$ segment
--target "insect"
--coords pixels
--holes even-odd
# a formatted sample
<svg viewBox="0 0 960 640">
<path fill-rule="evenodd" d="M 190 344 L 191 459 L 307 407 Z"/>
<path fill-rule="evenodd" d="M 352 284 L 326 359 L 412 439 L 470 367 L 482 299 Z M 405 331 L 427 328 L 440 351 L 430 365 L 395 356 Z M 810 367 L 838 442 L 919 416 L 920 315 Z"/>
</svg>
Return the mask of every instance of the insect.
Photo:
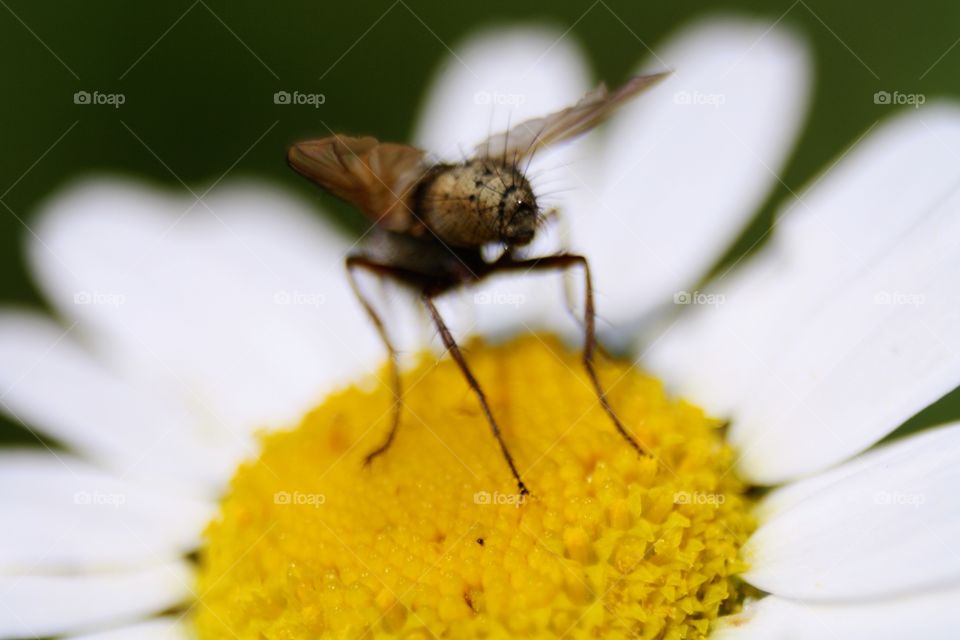
<svg viewBox="0 0 960 640">
<path fill-rule="evenodd" d="M 540 148 L 575 137 L 592 129 L 622 104 L 667 74 L 636 76 L 612 93 L 602 84 L 572 106 L 546 116 L 528 120 L 488 138 L 474 149 L 474 156 L 459 163 L 432 162 L 424 151 L 407 145 L 381 142 L 371 137 L 332 136 L 296 143 L 287 152 L 290 167 L 364 213 L 375 224 L 360 251 L 345 258 L 349 283 L 388 351 L 394 401 L 391 427 L 381 445 L 367 455 L 366 464 L 388 451 L 400 426 L 402 390 L 397 351 L 383 321 L 355 278 L 359 269 L 400 283 L 416 291 L 437 329 L 443 343 L 474 392 L 521 494 L 529 493 L 501 433 L 500 426 L 453 335 L 435 305 L 435 298 L 452 289 L 478 282 L 492 274 L 514 271 L 583 269 L 585 286 L 583 363 L 600 404 L 619 433 L 641 455 L 644 449 L 627 431 L 610 404 L 595 371 L 593 358 L 596 347 L 593 287 L 588 260 L 583 256 L 565 252 L 539 257 L 525 257 L 521 250 L 530 244 L 545 219 L 531 185 L 520 165 Z"/>
</svg>

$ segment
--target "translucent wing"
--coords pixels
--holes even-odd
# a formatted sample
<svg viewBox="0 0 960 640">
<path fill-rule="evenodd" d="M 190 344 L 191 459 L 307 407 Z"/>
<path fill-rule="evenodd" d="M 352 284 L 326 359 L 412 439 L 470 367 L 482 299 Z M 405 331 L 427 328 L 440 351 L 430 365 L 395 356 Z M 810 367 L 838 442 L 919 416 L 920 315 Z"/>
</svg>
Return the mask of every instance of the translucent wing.
<svg viewBox="0 0 960 640">
<path fill-rule="evenodd" d="M 584 133 L 600 123 L 622 104 L 641 91 L 648 88 L 665 77 L 667 73 L 634 77 L 614 92 L 609 92 L 604 84 L 589 92 L 574 105 L 554 113 L 525 121 L 504 132 L 491 136 L 475 148 L 475 153 L 486 157 L 515 159 L 529 155 L 537 149 Z"/>
<path fill-rule="evenodd" d="M 381 227 L 392 231 L 409 232 L 419 224 L 409 205 L 413 189 L 428 168 L 424 160 L 425 152 L 402 144 L 382 143 L 371 137 L 335 136 L 297 143 L 289 148 L 288 161 L 292 168 L 336 196 L 358 208 Z"/>
</svg>

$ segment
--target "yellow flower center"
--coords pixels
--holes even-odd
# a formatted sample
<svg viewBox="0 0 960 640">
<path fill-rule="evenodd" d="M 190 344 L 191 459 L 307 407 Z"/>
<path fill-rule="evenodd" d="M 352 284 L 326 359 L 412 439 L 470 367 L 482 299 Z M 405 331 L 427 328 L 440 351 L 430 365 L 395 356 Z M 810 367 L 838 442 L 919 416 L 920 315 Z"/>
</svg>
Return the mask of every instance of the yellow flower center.
<svg viewBox="0 0 960 640">
<path fill-rule="evenodd" d="M 390 450 L 365 469 L 363 456 L 380 443 L 389 426 L 391 394 L 381 385 L 348 388 L 309 414 L 295 430 L 266 436 L 261 458 L 240 468 L 202 549 L 195 621 L 201 638 L 446 638 L 581 637 L 700 638 L 718 615 L 738 609 L 743 588 L 734 576 L 745 568 L 736 554 L 753 527 L 743 483 L 732 474 L 732 452 L 723 442 L 718 423 L 691 404 L 666 398 L 660 383 L 623 363 L 603 363 L 599 372 L 618 415 L 653 455 L 640 457 L 616 431 L 597 401 L 576 353 L 550 338 L 529 336 L 498 347 L 474 341 L 465 353 L 484 389 L 531 495 L 521 498 L 476 400 L 453 361 L 427 358 L 405 377 L 404 410 L 400 430 Z"/>
</svg>

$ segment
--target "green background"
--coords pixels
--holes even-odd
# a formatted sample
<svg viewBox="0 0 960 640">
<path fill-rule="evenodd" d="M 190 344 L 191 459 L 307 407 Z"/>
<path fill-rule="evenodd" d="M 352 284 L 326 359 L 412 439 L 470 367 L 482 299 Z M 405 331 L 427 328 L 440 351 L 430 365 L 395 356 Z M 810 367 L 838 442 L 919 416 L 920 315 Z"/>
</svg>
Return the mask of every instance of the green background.
<svg viewBox="0 0 960 640">
<path fill-rule="evenodd" d="M 736 11 L 791 25 L 812 43 L 817 74 L 812 111 L 798 148 L 782 175 L 783 182 L 726 260 L 752 244 L 766 229 L 776 202 L 803 184 L 879 118 L 897 108 L 872 102 L 877 90 L 923 93 L 927 98 L 960 96 L 960 6 L 956 0 L 841 2 L 823 0 L 718 2 L 708 1 L 641 2 L 561 0 L 537 3 L 516 0 L 460 3 L 435 1 L 265 2 L 205 0 L 145 4 L 118 1 L 52 2 L 0 0 L 0 53 L 3 93 L 0 102 L 0 298 L 7 304 L 44 306 L 25 267 L 23 245 L 37 202 L 68 181 L 89 172 L 110 171 L 144 176 L 175 188 L 204 187 L 232 168 L 231 177 L 260 176 L 316 197 L 317 192 L 287 169 L 283 155 L 289 142 L 323 132 L 319 119 L 335 129 L 403 141 L 409 136 L 426 85 L 447 50 L 474 29 L 512 21 L 545 22 L 572 33 L 589 54 L 596 76 L 614 84 L 624 79 L 645 51 L 638 38 L 654 48 L 676 27 L 703 14 Z M 960 415 L 960 393 L 955 392 L 910 422 L 900 433 Z M 274 105 L 275 90 L 323 93 L 328 99 L 320 109 Z M 80 90 L 123 93 L 127 101 L 120 109 L 73 104 L 73 93 Z M 36 440 L 21 427 L 0 423 L 0 439 L 25 443 Z M 325 200 L 343 224 L 350 224 L 345 209 Z"/>
</svg>

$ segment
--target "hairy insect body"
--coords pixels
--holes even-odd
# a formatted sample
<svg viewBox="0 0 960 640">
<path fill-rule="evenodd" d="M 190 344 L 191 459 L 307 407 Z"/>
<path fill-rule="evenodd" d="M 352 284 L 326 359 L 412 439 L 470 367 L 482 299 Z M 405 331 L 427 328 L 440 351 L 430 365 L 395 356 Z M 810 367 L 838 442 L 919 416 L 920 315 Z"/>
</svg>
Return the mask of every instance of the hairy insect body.
<svg viewBox="0 0 960 640">
<path fill-rule="evenodd" d="M 538 221 L 537 203 L 530 183 L 516 165 L 489 159 L 477 159 L 462 164 L 438 165 L 425 176 L 414 199 L 414 210 L 424 225 L 438 238 L 451 247 L 478 247 L 491 243 L 500 242 L 510 246 L 527 244 L 534 238 Z"/>
</svg>

